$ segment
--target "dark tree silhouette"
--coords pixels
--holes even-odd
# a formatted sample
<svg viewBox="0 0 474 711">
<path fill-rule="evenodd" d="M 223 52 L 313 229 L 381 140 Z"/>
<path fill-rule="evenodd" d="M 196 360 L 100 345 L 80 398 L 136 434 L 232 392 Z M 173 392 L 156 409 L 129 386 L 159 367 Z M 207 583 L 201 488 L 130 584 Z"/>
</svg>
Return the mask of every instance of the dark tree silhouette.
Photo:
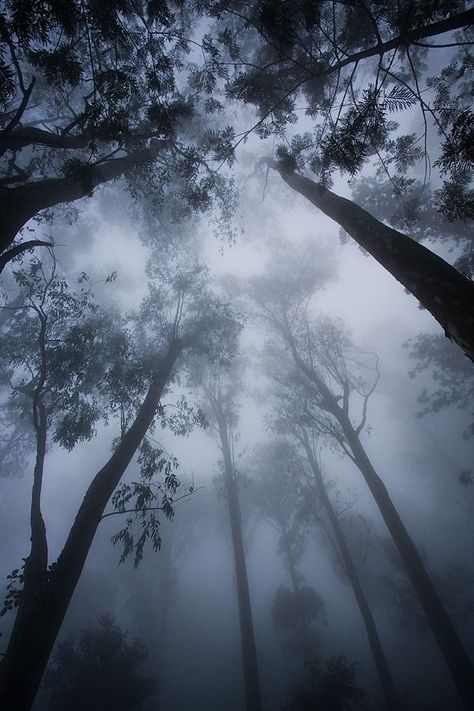
<svg viewBox="0 0 474 711">
<path fill-rule="evenodd" d="M 99 619 L 97 624 L 81 631 L 78 638 L 69 637 L 59 644 L 45 675 L 45 686 L 47 693 L 49 711 L 85 711 L 140 711 L 148 706 L 147 702 L 154 697 L 159 683 L 151 677 L 145 675 L 140 668 L 147 661 L 148 649 L 138 640 L 130 640 L 126 632 L 121 629 L 110 615 L 105 615 Z"/>
</svg>

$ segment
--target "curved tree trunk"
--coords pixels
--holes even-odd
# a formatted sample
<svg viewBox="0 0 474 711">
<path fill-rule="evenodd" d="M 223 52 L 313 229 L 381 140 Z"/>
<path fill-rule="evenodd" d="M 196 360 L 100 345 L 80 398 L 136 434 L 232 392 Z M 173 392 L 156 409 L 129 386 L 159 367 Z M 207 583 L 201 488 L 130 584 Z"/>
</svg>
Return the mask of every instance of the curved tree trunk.
<svg viewBox="0 0 474 711">
<path fill-rule="evenodd" d="M 337 195 L 315 182 L 286 168 L 281 162 L 266 160 L 267 164 L 278 172 L 287 184 L 306 198 L 325 214 L 336 222 L 362 247 L 366 250 L 386 269 L 430 312 L 442 327 L 446 335 L 464 350 L 470 359 L 474 361 L 474 284 L 450 265 L 431 251 L 408 236 L 383 224 L 354 202 Z"/>
<path fill-rule="evenodd" d="M 83 569 L 89 551 L 106 506 L 114 490 L 120 481 L 153 419 L 160 399 L 181 349 L 181 342 L 177 340 L 171 344 L 166 358 L 152 380 L 145 398 L 133 422 L 105 466 L 96 474 L 85 495 L 58 560 L 51 568 L 47 579 L 28 580 L 28 590 L 26 584 L 9 644 L 0 666 L 0 708 L 10 711 L 30 711 L 65 615 Z"/>
<path fill-rule="evenodd" d="M 224 465 L 224 478 L 230 519 L 236 579 L 241 637 L 242 656 L 244 675 L 246 706 L 246 711 L 262 711 L 262 705 L 259 679 L 257 654 L 249 589 L 247 569 L 242 534 L 238 491 L 235 479 L 235 472 L 230 449 L 228 431 L 225 416 L 221 413 L 217 414 L 219 433 L 223 453 Z"/>
<path fill-rule="evenodd" d="M 315 481 L 318 495 L 329 519 L 336 541 L 342 564 L 351 586 L 365 626 L 370 647 L 384 695 L 387 707 L 391 711 L 400 711 L 402 707 L 392 677 L 379 636 L 377 628 L 370 607 L 359 579 L 358 573 L 337 516 L 327 493 L 319 466 L 313 454 L 309 441 L 306 436 L 303 444 Z"/>
</svg>

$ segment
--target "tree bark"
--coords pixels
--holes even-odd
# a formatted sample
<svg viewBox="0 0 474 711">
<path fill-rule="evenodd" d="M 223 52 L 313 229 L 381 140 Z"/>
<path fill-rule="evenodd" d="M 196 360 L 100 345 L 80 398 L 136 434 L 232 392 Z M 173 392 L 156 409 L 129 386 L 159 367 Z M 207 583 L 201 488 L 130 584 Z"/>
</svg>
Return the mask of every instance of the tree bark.
<svg viewBox="0 0 474 711">
<path fill-rule="evenodd" d="M 400 711 L 402 707 L 392 677 L 378 633 L 374 618 L 360 581 L 358 573 L 337 516 L 327 493 L 319 466 L 314 456 L 308 438 L 304 437 L 303 444 L 316 484 L 317 493 L 330 522 L 336 541 L 343 567 L 351 586 L 364 623 L 369 643 L 387 706 L 390 711 Z"/>
<path fill-rule="evenodd" d="M 217 417 L 224 462 L 224 477 L 231 528 L 237 590 L 241 636 L 241 643 L 246 703 L 246 711 L 262 711 L 262 705 L 259 679 L 257 654 L 254 631 L 246 562 L 242 535 L 241 520 L 238 491 L 235 479 L 235 473 L 230 449 L 227 425 L 224 414 L 217 412 Z"/>
<path fill-rule="evenodd" d="M 81 574 L 98 526 L 106 506 L 115 488 L 120 481 L 153 419 L 160 399 L 182 347 L 180 340 L 176 340 L 171 343 L 166 357 L 153 376 L 147 393 L 133 423 L 108 461 L 95 476 L 87 491 L 57 562 L 51 568 L 48 579 L 44 582 L 36 580 L 38 588 L 34 589 L 34 580 L 30 585 L 33 589 L 24 590 L 17 616 L 22 626 L 15 624 L 5 656 L 0 665 L 0 708 L 12 711 L 30 711 L 65 615 Z M 35 600 L 25 608 L 23 598 L 29 602 L 33 595 Z"/>
<path fill-rule="evenodd" d="M 366 250 L 386 269 L 430 312 L 442 327 L 447 337 L 459 345 L 470 359 L 474 361 L 474 284 L 441 258 L 408 236 L 383 224 L 354 202 L 337 195 L 310 179 L 286 169 L 281 162 L 266 160 L 267 164 L 278 172 L 287 184 L 306 198 L 325 214 L 336 222 L 362 247 Z"/>
</svg>

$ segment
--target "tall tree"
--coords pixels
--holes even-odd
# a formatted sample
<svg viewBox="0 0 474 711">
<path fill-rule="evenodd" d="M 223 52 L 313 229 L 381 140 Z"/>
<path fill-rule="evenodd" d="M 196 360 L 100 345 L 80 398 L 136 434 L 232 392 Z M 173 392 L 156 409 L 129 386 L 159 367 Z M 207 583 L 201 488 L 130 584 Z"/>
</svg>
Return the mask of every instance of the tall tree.
<svg viewBox="0 0 474 711">
<path fill-rule="evenodd" d="M 224 89 L 231 97 L 255 107 L 258 120 L 234 142 L 234 148 L 256 130 L 262 139 L 275 136 L 280 142 L 276 157 L 263 161 L 279 173 L 285 182 L 337 223 L 415 296 L 440 324 L 447 336 L 457 343 L 470 358 L 474 359 L 473 285 L 470 280 L 411 237 L 382 223 L 355 203 L 331 192 L 332 173 L 337 170 L 352 178 L 365 167 L 388 176 L 399 193 L 403 192 L 409 170 L 424 162 L 425 182 L 431 169 L 437 169 L 440 184 L 435 207 L 450 219 L 471 219 L 473 215 L 472 168 L 473 123 L 471 85 L 472 64 L 469 49 L 474 12 L 465 2 L 398 2 L 395 9 L 392 4 L 360 0 L 292 4 L 267 0 L 263 3 L 217 2 L 210 4 L 226 31 L 216 34 L 216 41 L 227 49 L 228 60 L 234 64 L 234 74 Z M 421 127 L 420 134 L 406 132 L 389 114 L 418 111 Z M 428 145 L 435 145 L 430 134 L 438 132 L 442 144 L 439 152 L 428 154 Z M 429 77 L 428 68 L 434 59 L 443 63 L 438 77 Z M 465 36 L 454 32 L 465 27 Z"/>
<path fill-rule="evenodd" d="M 238 603 L 246 705 L 246 711 L 261 711 L 262 707 L 257 653 L 245 551 L 242 531 L 237 470 L 235 464 L 233 448 L 235 430 L 237 423 L 237 405 L 235 401 L 239 385 L 239 380 L 235 368 L 233 372 L 225 372 L 221 370 L 213 370 L 200 376 L 211 420 L 217 435 L 223 459 L 222 468 L 225 495 L 230 521 Z"/>
<path fill-rule="evenodd" d="M 287 429 L 304 453 L 311 472 L 315 491 L 322 508 L 326 515 L 334 540 L 339 561 L 352 589 L 365 626 L 370 647 L 388 709 L 395 711 L 402 708 L 372 612 L 370 605 L 360 580 L 359 572 L 334 505 L 331 500 L 323 477 L 316 450 L 314 434 L 303 425 L 299 424 L 297 417 Z"/>
<path fill-rule="evenodd" d="M 280 382 L 291 381 L 299 390 L 301 403 L 309 422 L 340 447 L 359 469 L 372 494 L 403 561 L 425 615 L 442 652 L 458 690 L 467 708 L 472 706 L 474 695 L 472 666 L 460 639 L 440 599 L 416 546 L 402 521 L 385 485 L 373 466 L 361 441 L 361 435 L 366 425 L 368 402 L 378 382 L 377 358 L 356 353 L 340 325 L 327 319 L 312 320 L 309 310 L 309 293 L 303 291 L 308 286 L 299 284 L 297 275 L 290 275 L 276 288 L 275 274 L 270 274 L 266 277 L 254 280 L 253 293 L 261 314 L 270 327 L 277 340 L 276 351 L 282 353 L 281 346 L 288 352 L 289 363 L 282 354 L 282 372 L 275 374 Z M 355 410 L 359 398 L 359 413 Z"/>
<path fill-rule="evenodd" d="M 30 523 L 31 527 L 31 548 L 23 570 L 13 574 L 22 584 L 20 591 L 12 585 L 6 607 L 18 606 L 15 622 L 0 669 L 0 699 L 4 707 L 24 711 L 30 709 L 66 612 L 107 505 L 112 498 L 116 511 L 129 514 L 126 525 L 115 537 L 124 544 L 123 558 L 133 551 L 137 564 L 148 538 L 156 549 L 160 545 L 158 511 L 172 516 L 172 498 L 178 486 L 176 477 L 162 451 L 151 446 L 144 436 L 157 419 L 166 420 L 161 401 L 174 376 L 178 362 L 186 352 L 193 352 L 217 360 L 226 359 L 233 350 L 238 326 L 228 307 L 217 299 L 206 287 L 206 272 L 199 267 L 187 271 L 169 270 L 167 280 L 163 275 L 159 286 L 151 286 L 139 312 L 129 322 L 126 329 L 113 327 L 109 319 L 97 318 L 87 293 L 72 296 L 63 278 L 56 278 L 54 261 L 49 274 L 42 263 L 34 261 L 29 274 L 17 276 L 25 289 L 24 304 L 7 323 L 6 347 L 1 354 L 8 362 L 3 369 L 21 408 L 29 410 L 36 441 L 36 459 L 33 476 Z M 41 504 L 45 459 L 48 437 L 71 449 L 76 442 L 93 436 L 95 422 L 115 416 L 120 423 L 120 433 L 111 456 L 92 479 L 57 560 L 49 565 L 47 535 Z M 114 493 L 139 446 L 143 477 L 140 482 L 123 485 Z M 141 534 L 136 541 L 130 531 L 135 513 Z M 152 475 L 163 472 L 163 481 L 156 489 L 152 484 Z M 183 426 L 179 417 L 169 420 L 178 432 Z M 23 348 L 18 350 L 18 337 L 24 335 Z M 92 307 L 92 317 L 83 318 Z"/>
</svg>

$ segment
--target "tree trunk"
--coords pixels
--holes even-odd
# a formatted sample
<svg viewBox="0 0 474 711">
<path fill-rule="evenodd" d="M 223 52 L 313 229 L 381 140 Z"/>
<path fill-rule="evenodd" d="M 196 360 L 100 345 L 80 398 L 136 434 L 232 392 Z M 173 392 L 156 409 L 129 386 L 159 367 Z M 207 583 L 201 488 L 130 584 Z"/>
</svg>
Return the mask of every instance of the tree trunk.
<svg viewBox="0 0 474 711">
<path fill-rule="evenodd" d="M 327 493 L 319 466 L 313 454 L 309 441 L 305 438 L 303 445 L 307 455 L 309 463 L 314 475 L 318 495 L 332 527 L 343 567 L 351 586 L 365 626 L 369 644 L 383 691 L 387 707 L 391 711 L 398 711 L 402 708 L 390 671 L 371 610 L 361 584 L 356 567 L 354 563 L 337 516 Z"/>
<path fill-rule="evenodd" d="M 22 625 L 15 624 L 5 656 L 0 665 L 0 708 L 10 711 L 30 711 L 65 615 L 83 569 L 90 548 L 107 503 L 133 457 L 154 417 L 159 401 L 181 349 L 181 342 L 177 340 L 171 344 L 166 358 L 152 379 L 147 393 L 134 421 L 107 463 L 95 476 L 86 493 L 59 558 L 51 568 L 48 579 L 41 587 L 40 592 L 24 589 L 17 617 Z M 27 608 L 23 604 L 23 597 L 28 603 Z"/>
<path fill-rule="evenodd" d="M 459 693 L 467 709 L 474 709 L 474 670 L 465 650 L 423 564 L 422 560 L 397 511 L 385 486 L 373 467 L 351 422 L 347 408 L 347 400 L 341 407 L 330 389 L 318 374 L 303 361 L 298 352 L 295 341 L 286 323 L 282 332 L 288 343 L 295 363 L 315 386 L 322 398 L 318 406 L 335 416 L 341 427 L 345 438 L 352 452 L 355 464 L 361 472 L 375 500 L 400 555 L 419 601 L 447 664 Z"/>
<path fill-rule="evenodd" d="M 355 463 L 361 472 L 375 500 L 404 564 L 408 576 L 412 583 L 419 601 L 447 664 L 459 693 L 464 702 L 466 709 L 474 710 L 474 670 L 460 639 L 437 593 L 415 545 L 404 525 L 396 509 L 384 484 L 373 467 L 348 417 L 343 414 L 338 418 L 354 457 Z"/>
<path fill-rule="evenodd" d="M 53 207 L 59 204 L 72 202 L 91 195 L 97 186 L 120 177 L 134 165 L 153 160 L 158 152 L 158 145 L 156 148 L 144 149 L 123 157 L 111 159 L 99 165 L 87 165 L 80 169 L 74 174 L 59 178 L 39 180 L 15 187 L 0 187 L 0 253 L 9 248 L 19 231 L 25 224 L 42 210 Z"/>
<path fill-rule="evenodd" d="M 361 246 L 366 250 L 386 269 L 430 312 L 442 327 L 446 335 L 464 350 L 470 359 L 474 361 L 474 284 L 441 258 L 408 236 L 383 224 L 354 202 L 333 193 L 310 179 L 286 169 L 281 162 L 266 160 L 267 164 L 278 172 L 287 184 L 306 198 L 326 215 L 335 221 Z"/>
<path fill-rule="evenodd" d="M 224 414 L 217 417 L 224 462 L 224 477 L 231 528 L 237 590 L 241 636 L 241 643 L 245 690 L 246 706 L 246 711 L 262 711 L 262 707 L 258 668 L 258 663 L 254 631 L 247 570 L 242 535 L 241 520 L 238 491 L 235 479 L 235 472 L 230 449 L 227 425 Z"/>
</svg>

